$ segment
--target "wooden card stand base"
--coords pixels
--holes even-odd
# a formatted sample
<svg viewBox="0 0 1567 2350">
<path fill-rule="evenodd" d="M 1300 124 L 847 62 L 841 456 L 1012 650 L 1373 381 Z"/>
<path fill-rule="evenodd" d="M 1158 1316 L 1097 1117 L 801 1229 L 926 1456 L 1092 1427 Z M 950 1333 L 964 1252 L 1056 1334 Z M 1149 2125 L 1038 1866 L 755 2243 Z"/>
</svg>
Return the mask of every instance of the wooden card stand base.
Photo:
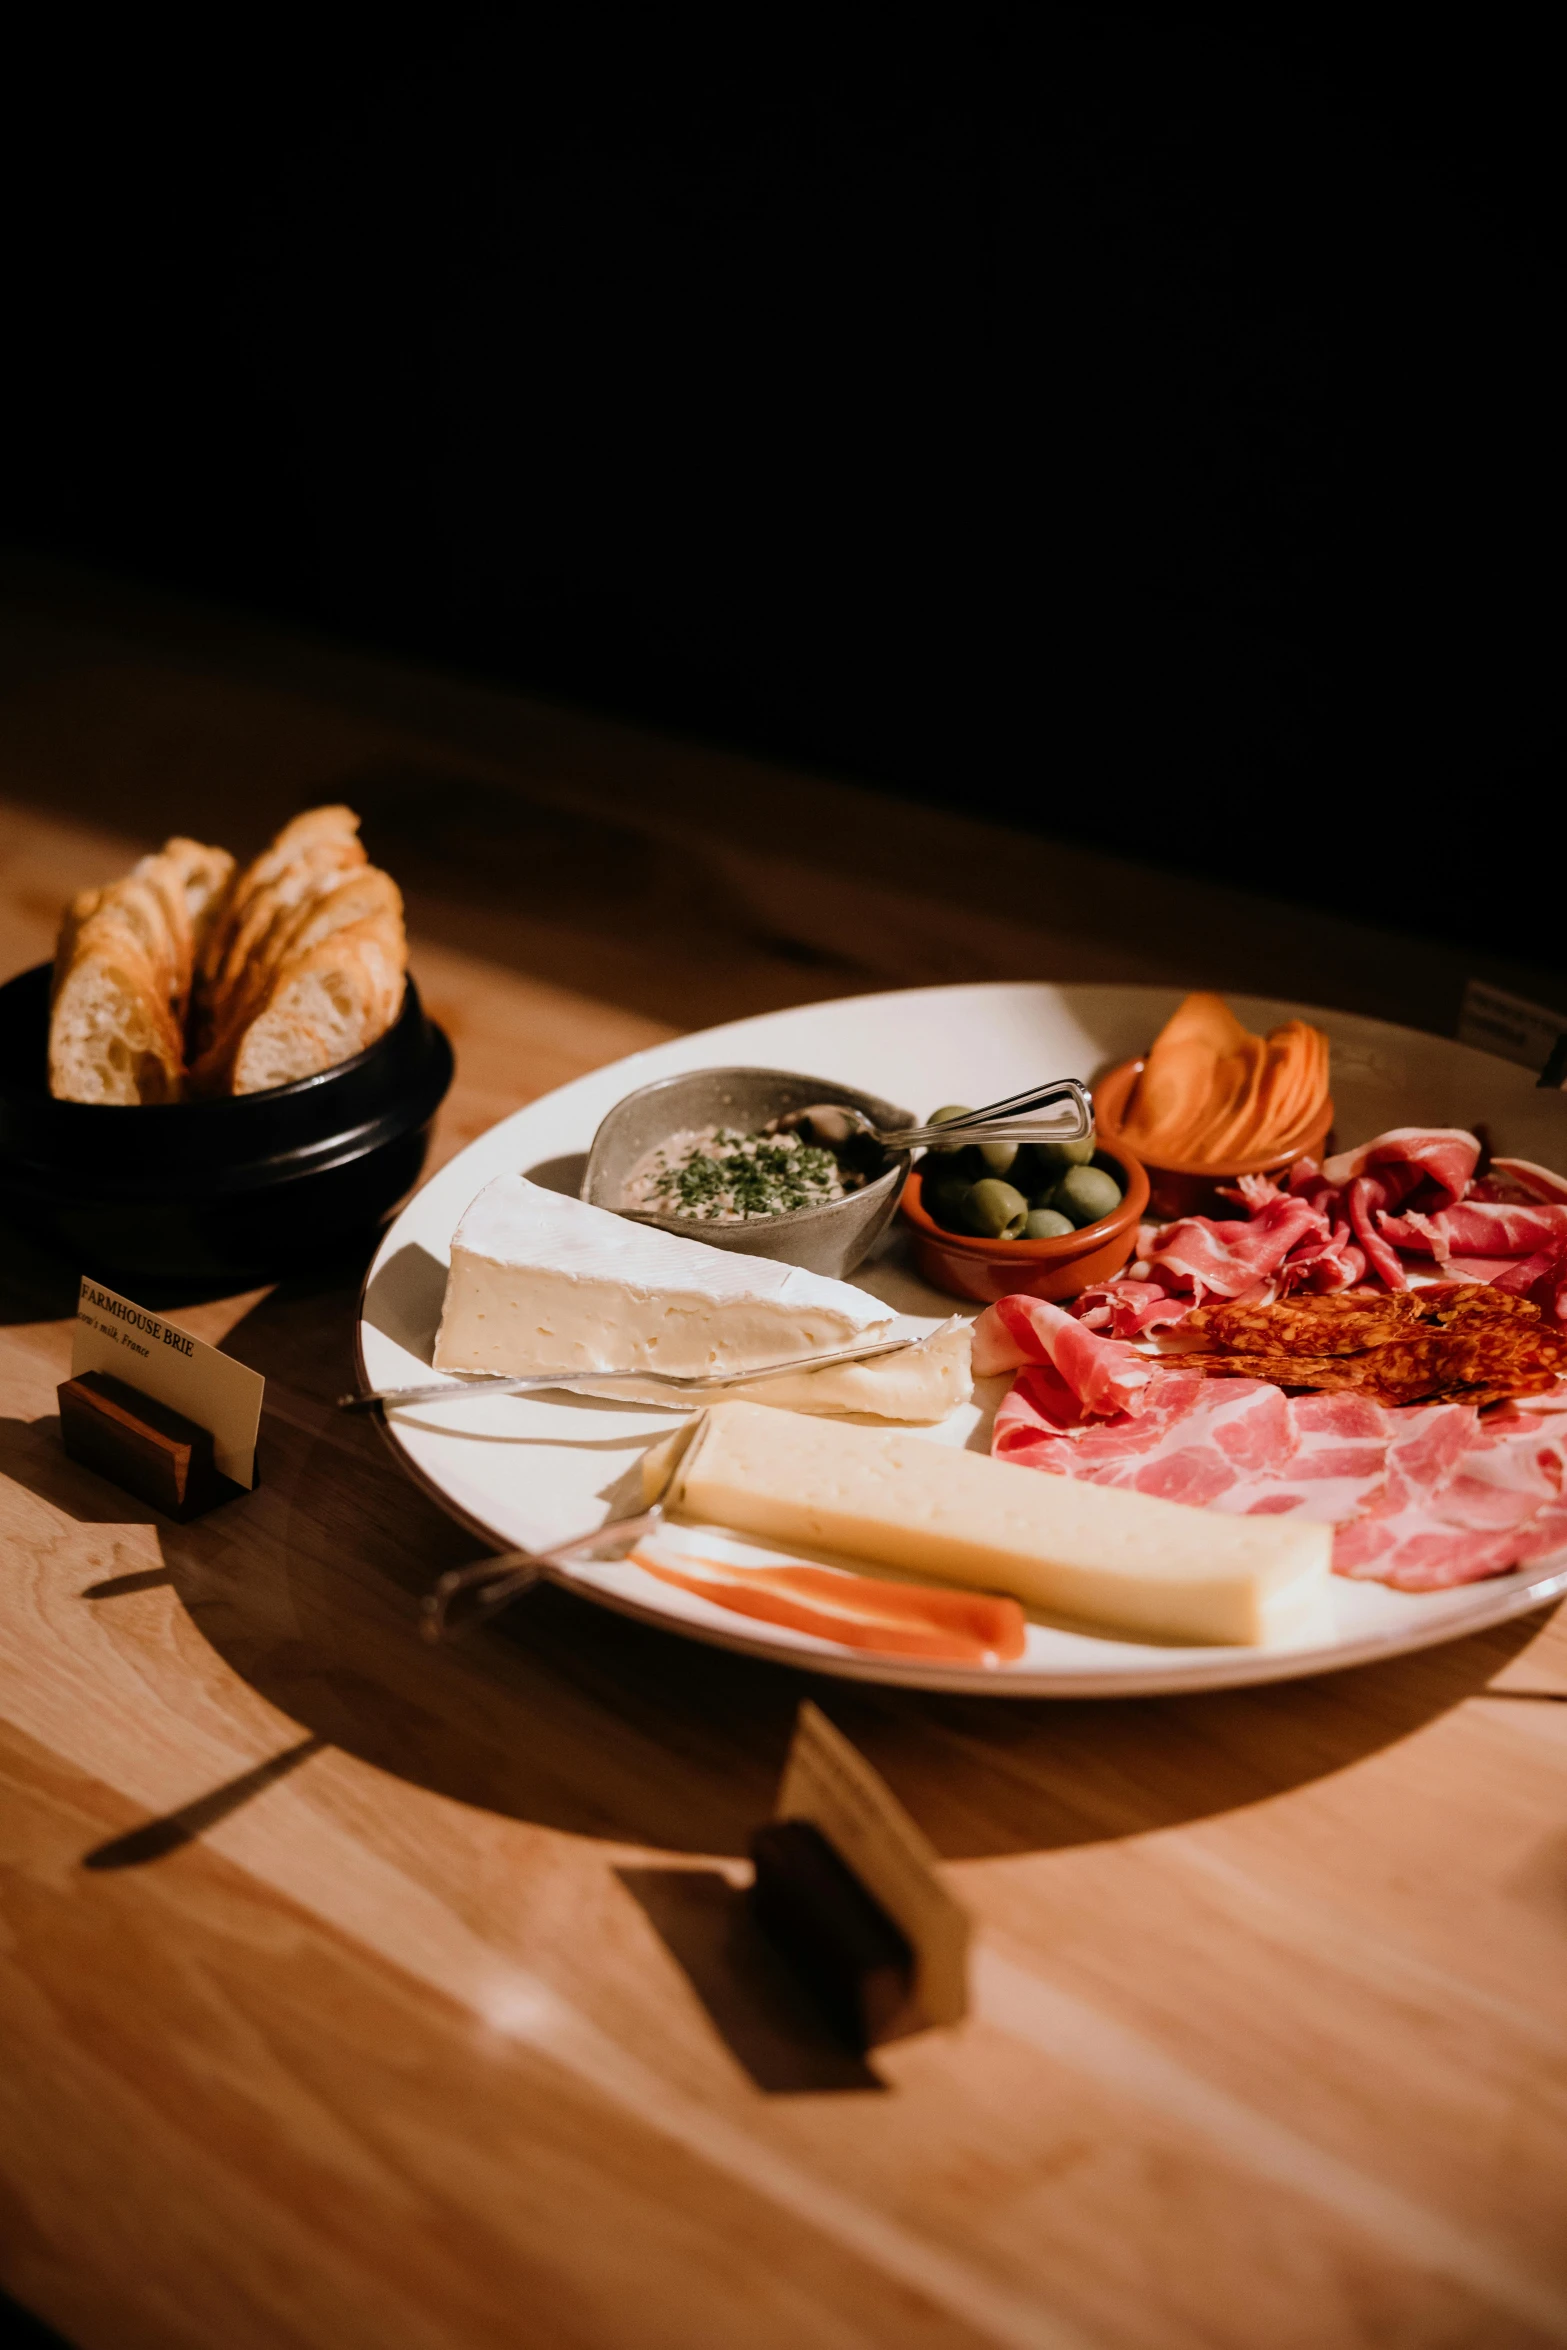
<svg viewBox="0 0 1567 2350">
<path fill-rule="evenodd" d="M 107 1373 L 88 1371 L 61 1384 L 57 1390 L 63 1444 L 68 1455 L 178 1521 L 186 1521 L 247 1490 L 215 1469 L 213 1436 L 207 1429 Z"/>
</svg>

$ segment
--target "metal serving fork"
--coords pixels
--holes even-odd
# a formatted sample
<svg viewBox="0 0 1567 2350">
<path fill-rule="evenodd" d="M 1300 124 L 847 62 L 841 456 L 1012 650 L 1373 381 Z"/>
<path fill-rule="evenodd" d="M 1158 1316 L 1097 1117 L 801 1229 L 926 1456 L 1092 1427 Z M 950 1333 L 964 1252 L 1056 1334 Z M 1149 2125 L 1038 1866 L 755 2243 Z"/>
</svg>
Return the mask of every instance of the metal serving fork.
<svg viewBox="0 0 1567 2350">
<path fill-rule="evenodd" d="M 551 1567 L 590 1557 L 611 1545 L 621 1556 L 641 1538 L 656 1531 L 664 1520 L 663 1504 L 657 1503 L 634 1515 L 608 1521 L 593 1532 L 538 1552 L 516 1550 L 483 1559 L 443 1574 L 423 1599 L 420 1629 L 424 1639 L 433 1645 L 494 1617 L 546 1576 Z"/>
</svg>

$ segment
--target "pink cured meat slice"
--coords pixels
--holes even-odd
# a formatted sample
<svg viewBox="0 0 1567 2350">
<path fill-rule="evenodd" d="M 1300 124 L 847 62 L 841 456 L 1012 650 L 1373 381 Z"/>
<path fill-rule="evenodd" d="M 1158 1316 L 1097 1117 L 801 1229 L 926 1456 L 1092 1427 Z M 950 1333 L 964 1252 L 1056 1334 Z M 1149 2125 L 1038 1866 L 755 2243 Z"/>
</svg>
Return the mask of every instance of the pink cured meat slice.
<svg viewBox="0 0 1567 2350">
<path fill-rule="evenodd" d="M 1389 1475 L 1384 1490 L 1357 1521 L 1340 1527 L 1334 1542 L 1335 1572 L 1417 1592 L 1474 1581 L 1543 1559 L 1560 1550 L 1567 1565 L 1567 1510 L 1560 1497 L 1567 1446 L 1567 1431 L 1560 1416 L 1516 1407 L 1474 1427 L 1470 1407 L 1438 1406 L 1392 1415 L 1411 1424 L 1389 1448 Z"/>
<path fill-rule="evenodd" d="M 1381 1212 L 1377 1220 L 1383 1235 L 1397 1247 L 1434 1255 L 1441 1263 L 1454 1253 L 1483 1257 L 1520 1257 L 1567 1245 L 1567 1204 L 1518 1204 L 1466 1201 L 1431 1214 L 1409 1213 L 1397 1218 Z"/>
<path fill-rule="evenodd" d="M 1210 1291 L 1224 1298 L 1235 1298 L 1275 1273 L 1296 1245 L 1309 1237 L 1321 1241 L 1332 1237 L 1328 1219 L 1303 1198 L 1278 1195 L 1253 1213 L 1248 1222 L 1221 1222 L 1205 1217 L 1187 1217 L 1154 1234 L 1147 1251 L 1151 1273 L 1169 1283 L 1173 1276 L 1191 1283 L 1197 1298 Z"/>
<path fill-rule="evenodd" d="M 1393 1129 L 1319 1167 L 1303 1158 L 1290 1169 L 1287 1190 L 1264 1176 L 1243 1176 L 1221 1194 L 1244 1213 L 1233 1221 L 1191 1216 L 1163 1228 L 1143 1227 L 1136 1270 L 1084 1293 L 1071 1309 L 1075 1318 L 1124 1340 L 1176 1321 L 1203 1297 L 1282 1296 L 1300 1288 L 1326 1293 L 1371 1279 L 1394 1291 L 1409 1285 L 1401 1251 L 1472 1280 L 1496 1280 L 1485 1265 L 1567 1247 L 1567 1179 L 1526 1160 L 1498 1159 L 1479 1183 L 1472 1179 L 1479 1152 L 1478 1138 L 1462 1129 Z M 1566 1275 L 1538 1295 L 1537 1303 L 1567 1326 Z M 1526 1284 L 1508 1283 L 1525 1295 L 1547 1268 L 1536 1264 Z"/>
<path fill-rule="evenodd" d="M 1158 1281 L 1126 1275 L 1086 1289 L 1072 1302 L 1070 1312 L 1089 1328 L 1107 1328 L 1116 1339 L 1130 1340 L 1166 1322 L 1177 1321 L 1193 1308 L 1192 1296 L 1174 1296 Z"/>
<path fill-rule="evenodd" d="M 1334 1222 L 1329 1239 L 1321 1241 L 1305 1241 L 1295 1247 L 1278 1269 L 1277 1278 L 1280 1295 L 1302 1288 L 1325 1294 L 1355 1286 L 1364 1279 L 1367 1262 L 1365 1251 L 1355 1244 L 1349 1223 Z"/>
<path fill-rule="evenodd" d="M 1375 1179 L 1363 1175 L 1353 1178 L 1348 1186 L 1346 1203 L 1351 1224 L 1369 1266 L 1390 1290 L 1402 1290 L 1408 1286 L 1407 1279 L 1393 1247 L 1377 1231 L 1373 1213 L 1382 1208 L 1386 1198 L 1385 1187 Z"/>
<path fill-rule="evenodd" d="M 1000 1300 L 978 1317 L 973 1330 L 973 1370 L 982 1378 L 1022 1366 L 1048 1367 L 1073 1400 L 1087 1413 L 1138 1412 L 1152 1374 L 1150 1365 L 1128 1344 L 1099 1336 L 1056 1305 L 1040 1298 L 1015 1293 Z"/>
<path fill-rule="evenodd" d="M 1516 1158 L 1503 1157 L 1493 1159 L 1486 1178 L 1472 1185 L 1467 1196 L 1476 1199 L 1519 1200 L 1567 1205 L 1567 1177 L 1532 1162 Z"/>
<path fill-rule="evenodd" d="M 1464 1129 L 1391 1129 L 1354 1150 L 1336 1155 L 1323 1163 L 1322 1175 L 1329 1184 L 1341 1188 L 1374 1168 L 1393 1198 L 1403 1198 L 1421 1182 L 1432 1187 L 1432 1198 L 1449 1202 L 1461 1199 L 1479 1161 L 1479 1138 Z"/>
<path fill-rule="evenodd" d="M 1513 1261 L 1490 1277 L 1492 1286 L 1499 1290 L 1523 1296 L 1539 1306 L 1544 1316 L 1567 1329 L 1567 1243 L 1554 1250 L 1541 1251 L 1530 1257 Z"/>
</svg>

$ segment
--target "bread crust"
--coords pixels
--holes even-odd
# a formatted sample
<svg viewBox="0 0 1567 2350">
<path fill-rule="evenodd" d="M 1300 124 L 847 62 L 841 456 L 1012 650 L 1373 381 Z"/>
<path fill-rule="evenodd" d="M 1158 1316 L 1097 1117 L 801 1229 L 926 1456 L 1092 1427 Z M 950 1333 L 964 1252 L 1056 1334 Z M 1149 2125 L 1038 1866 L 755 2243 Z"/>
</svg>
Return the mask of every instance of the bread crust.
<svg viewBox="0 0 1567 2350">
<path fill-rule="evenodd" d="M 227 850 L 176 836 L 118 880 L 73 898 L 61 921 L 51 998 L 49 1085 L 57 1097 L 122 1105 L 178 1099 L 185 1092 L 252 1092 L 319 1072 L 373 1043 L 398 1015 L 404 987 L 406 946 L 401 895 L 391 877 L 367 862 L 354 810 L 335 804 L 303 812 L 240 874 Z"/>
</svg>

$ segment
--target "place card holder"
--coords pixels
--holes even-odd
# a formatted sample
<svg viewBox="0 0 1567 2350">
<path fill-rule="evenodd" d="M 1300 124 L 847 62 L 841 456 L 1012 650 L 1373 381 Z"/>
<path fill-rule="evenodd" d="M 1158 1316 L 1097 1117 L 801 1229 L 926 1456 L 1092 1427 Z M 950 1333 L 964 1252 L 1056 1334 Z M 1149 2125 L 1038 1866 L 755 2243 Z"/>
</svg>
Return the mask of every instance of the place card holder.
<svg viewBox="0 0 1567 2350">
<path fill-rule="evenodd" d="M 835 2033 L 858 2051 L 926 2028 L 957 2023 L 967 2011 L 968 1916 L 945 1884 L 935 1851 L 874 1769 L 812 1703 L 802 1703 L 774 1818 L 754 1832 L 749 1845 L 755 1873 L 749 1901 L 758 1924 L 807 1986 Z"/>
<path fill-rule="evenodd" d="M 177 1521 L 187 1521 L 255 1486 L 256 1443 L 265 1384 L 260 1375 L 167 1320 L 84 1278 L 81 1285 L 70 1376 L 57 1390 L 62 1441 L 66 1454 Z"/>
<path fill-rule="evenodd" d="M 246 1490 L 216 1469 L 213 1434 L 182 1414 L 143 1395 L 111 1374 L 91 1371 L 60 1384 L 58 1391 L 62 1441 L 68 1455 L 178 1521 L 187 1521 Z"/>
</svg>

